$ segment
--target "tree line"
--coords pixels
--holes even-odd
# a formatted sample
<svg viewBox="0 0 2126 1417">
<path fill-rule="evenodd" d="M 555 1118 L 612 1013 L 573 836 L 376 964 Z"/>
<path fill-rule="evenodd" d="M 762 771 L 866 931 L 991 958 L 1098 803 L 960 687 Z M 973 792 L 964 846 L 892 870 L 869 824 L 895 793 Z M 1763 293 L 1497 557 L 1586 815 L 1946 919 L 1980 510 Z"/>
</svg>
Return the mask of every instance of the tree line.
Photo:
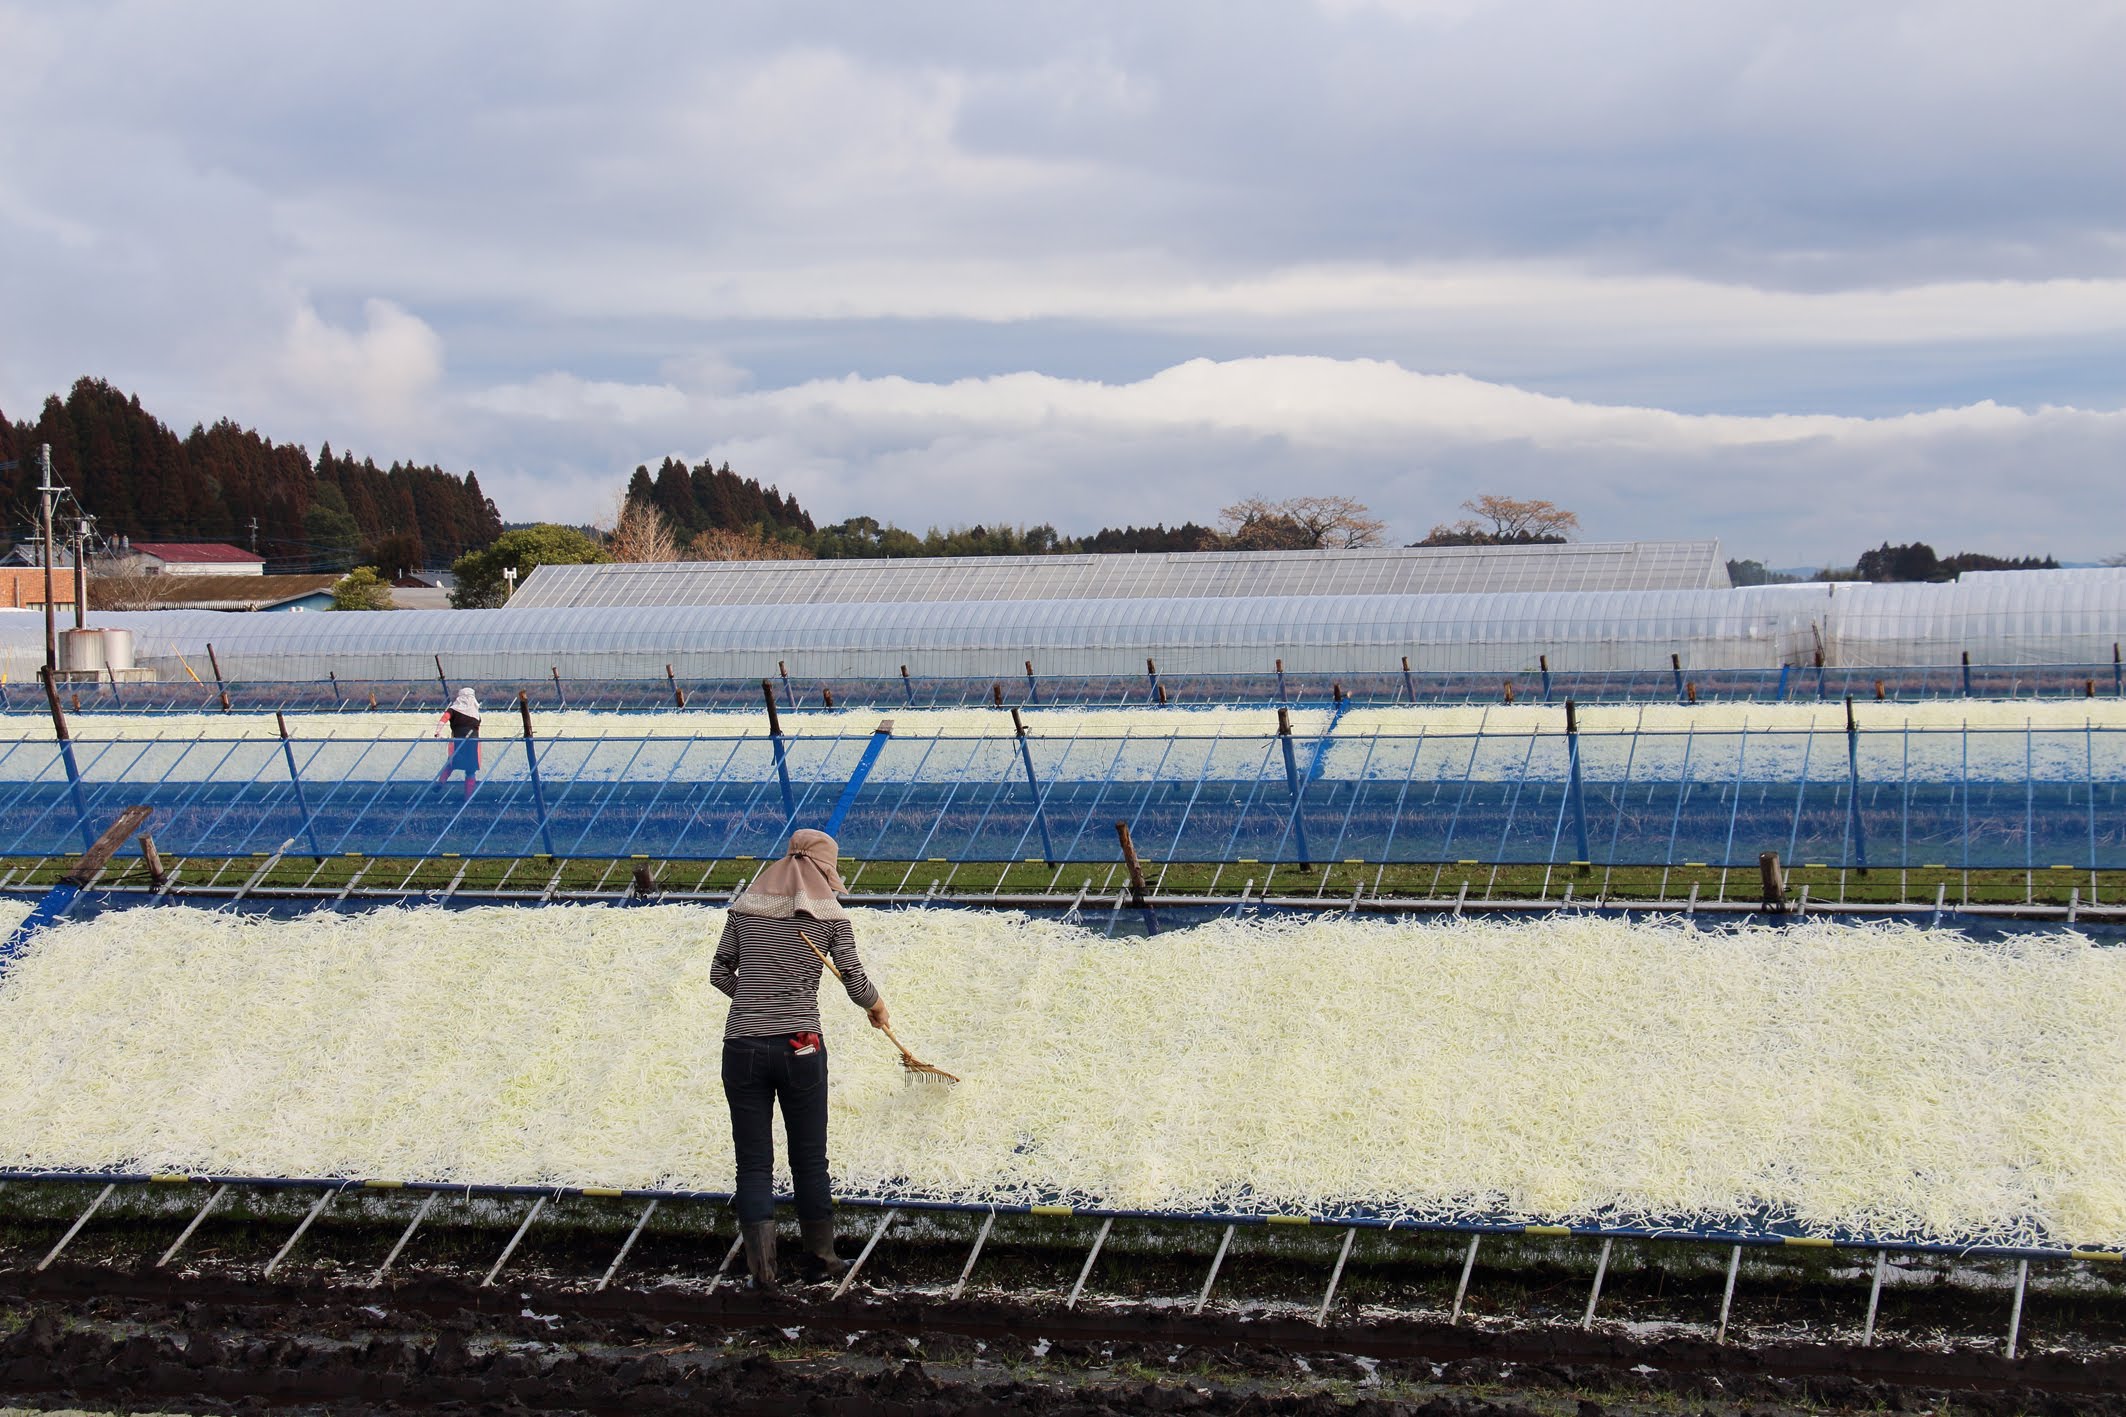
<svg viewBox="0 0 2126 1417">
<path fill-rule="evenodd" d="M 396 571 L 441 563 L 492 542 L 503 530 L 502 518 L 472 472 L 457 476 L 438 467 L 396 462 L 383 466 L 323 446 L 314 460 L 302 445 L 274 442 L 225 418 L 180 436 L 129 396 L 101 379 L 77 380 L 64 399 L 49 397 L 35 420 L 15 422 L 0 413 L 0 465 L 0 499 L 14 537 L 31 535 L 39 514 L 37 446 L 50 444 L 55 482 L 69 487 L 101 539 L 144 541 L 218 541 L 251 548 L 256 518 L 256 548 L 274 572 L 344 570 L 361 563 Z"/>
</svg>

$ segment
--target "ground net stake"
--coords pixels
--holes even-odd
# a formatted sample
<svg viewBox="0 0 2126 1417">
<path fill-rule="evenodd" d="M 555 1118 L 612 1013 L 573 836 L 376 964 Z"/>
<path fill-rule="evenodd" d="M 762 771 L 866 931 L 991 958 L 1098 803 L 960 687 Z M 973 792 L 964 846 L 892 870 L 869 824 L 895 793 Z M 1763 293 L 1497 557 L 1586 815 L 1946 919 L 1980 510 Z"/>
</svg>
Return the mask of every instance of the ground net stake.
<svg viewBox="0 0 2126 1417">
<path fill-rule="evenodd" d="M 269 1278 L 293 1250 L 337 1193 L 337 1189 L 328 1189 L 319 1197 L 294 1232 L 267 1264 L 261 1274 L 261 1278 Z"/>
<path fill-rule="evenodd" d="M 1190 1310 L 1191 1315 L 1200 1315 L 1208 1300 L 1237 1227 L 1229 1224 L 1225 1228 L 1208 1273 L 1197 1298 Z"/>
<path fill-rule="evenodd" d="M 712 1278 L 719 1281 L 729 1269 L 742 1250 L 742 1230 L 740 1237 L 734 1241 Z"/>
<path fill-rule="evenodd" d="M 1596 1310 L 1613 1245 L 1613 1240 L 1605 1237 L 1581 1325 L 1583 1331 L 1589 1330 Z"/>
<path fill-rule="evenodd" d="M 1887 1255 L 1885 1250 L 1877 1250 L 1861 1344 L 1862 1348 L 1871 1346 L 1878 1316 L 1879 1300 L 1885 1274 Z"/>
<path fill-rule="evenodd" d="M 542 1211 L 549 1197 L 541 1194 L 522 1221 L 506 1247 L 482 1282 L 481 1287 L 491 1287 L 498 1276 L 519 1245 L 532 1224 Z"/>
<path fill-rule="evenodd" d="M 1357 1231 L 1355 1227 L 1347 1228 L 1341 1249 L 1315 1320 L 1317 1327 L 1324 1327 L 1338 1286 L 1354 1244 Z"/>
<path fill-rule="evenodd" d="M 830 1297 L 840 1299 L 853 1283 L 888 1228 L 898 1216 L 898 1209 L 889 1209 L 862 1249 L 856 1260 L 850 1265 Z"/>
<path fill-rule="evenodd" d="M 422 1203 L 370 1281 L 368 1287 L 375 1287 L 381 1284 L 390 1268 L 410 1241 L 420 1225 L 439 1198 L 442 1193 L 432 1191 L 427 1194 Z"/>
<path fill-rule="evenodd" d="M 1732 1247 L 1720 1309 L 1715 1339 L 1716 1344 L 1724 1344 L 1739 1269 L 1742 1247 L 1738 1244 Z"/>
<path fill-rule="evenodd" d="M 1450 1326 L 1458 1324 L 1463 1308 L 1482 1237 L 1481 1233 L 1471 1236 L 1462 1270 L 1457 1286 L 1450 1314 Z"/>
<path fill-rule="evenodd" d="M 42 1272 L 56 1260 L 113 1192 L 116 1183 L 107 1183 L 90 1204 L 68 1229 L 53 1248 L 35 1267 L 35 1272 Z"/>
<path fill-rule="evenodd" d="M 659 1200 L 652 1197 L 612 1261 L 595 1286 L 593 1292 L 602 1292 L 610 1283 L 642 1233 L 647 1223 L 658 1207 Z"/>
<path fill-rule="evenodd" d="M 2026 1258 L 2018 1261 L 2016 1286 L 2004 1353 L 2006 1358 L 2011 1361 L 2016 1358 L 2020 1327 L 2028 1278 L 2029 1262 Z"/>
<path fill-rule="evenodd" d="M 1868 857 L 1864 823 L 1859 803 L 1860 782 L 1858 777 L 1857 760 L 1858 730 L 1854 712 L 1852 695 L 1845 698 L 1847 729 L 1849 776 L 1849 815 L 1859 870 L 1864 874 L 1868 871 Z"/>
<path fill-rule="evenodd" d="M 962 1294 L 993 1228 L 996 1218 L 996 1213 L 992 1208 L 985 1217 L 969 1255 L 955 1283 L 947 1295 L 948 1300 L 956 1301 Z"/>
<path fill-rule="evenodd" d="M 1577 851 L 1577 861 L 1592 861 L 1587 830 L 1575 701 L 1569 697 L 1565 702 L 1570 790 L 1573 804 Z M 1546 700 L 1548 696 L 1548 671 L 1545 669 Z"/>
<path fill-rule="evenodd" d="M 68 782 L 78 827 L 86 850 L 93 849 L 95 837 L 89 826 L 86 802 L 83 793 L 77 761 L 64 712 L 60 704 L 50 666 L 40 666 L 38 671 L 44 686 Z"/>
<path fill-rule="evenodd" d="M 197 1230 L 217 1204 L 223 1199 L 230 1187 L 225 1183 L 218 1186 L 188 1224 L 156 1262 L 154 1268 L 166 1267 Z"/>
<path fill-rule="evenodd" d="M 1102 1223 L 1092 1247 L 1066 1302 L 1066 1311 L 1074 1308 L 1113 1226 L 1113 1217 L 1107 1217 Z"/>
</svg>

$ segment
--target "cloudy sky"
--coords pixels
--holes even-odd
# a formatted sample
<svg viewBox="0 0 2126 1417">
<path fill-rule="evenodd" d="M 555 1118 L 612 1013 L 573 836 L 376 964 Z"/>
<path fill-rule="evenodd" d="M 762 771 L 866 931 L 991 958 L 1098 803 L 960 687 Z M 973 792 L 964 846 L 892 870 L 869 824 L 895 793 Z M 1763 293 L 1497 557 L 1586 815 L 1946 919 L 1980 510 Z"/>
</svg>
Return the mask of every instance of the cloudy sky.
<svg viewBox="0 0 2126 1417">
<path fill-rule="evenodd" d="M 1591 537 L 1710 535 L 1775 565 L 1844 558 L 1883 538 L 2087 559 L 2126 549 L 2126 7 L 2116 3 L 1321 0 L 1317 3 L 922 4 L 0 3 L 0 409 L 18 418 L 83 373 L 112 379 L 174 424 L 230 413 L 273 437 L 477 469 L 508 517 L 593 518 L 636 462 L 711 457 L 794 492 L 822 520 L 865 512 L 908 525 L 1051 520 L 1064 529 L 1197 517 L 1245 494 L 1349 491 L 1412 540 L 1477 491 L 1549 497 L 1580 511 Z"/>
</svg>

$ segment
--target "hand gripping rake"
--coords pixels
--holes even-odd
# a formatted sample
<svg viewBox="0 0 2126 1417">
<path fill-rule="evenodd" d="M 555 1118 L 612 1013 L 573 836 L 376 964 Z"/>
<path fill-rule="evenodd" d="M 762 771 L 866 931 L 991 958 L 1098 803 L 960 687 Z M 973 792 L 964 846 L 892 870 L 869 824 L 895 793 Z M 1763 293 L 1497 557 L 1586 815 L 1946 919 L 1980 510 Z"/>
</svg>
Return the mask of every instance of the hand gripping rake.
<svg viewBox="0 0 2126 1417">
<path fill-rule="evenodd" d="M 912 1080 L 941 1085 L 957 1084 L 961 1079 L 941 1069 L 919 1060 L 902 1044 L 890 1029 L 882 1026 L 881 1030 L 899 1051 L 903 1068 Z M 843 980 L 841 972 L 831 959 L 803 930 L 799 929 L 800 936 L 839 982 Z"/>
</svg>

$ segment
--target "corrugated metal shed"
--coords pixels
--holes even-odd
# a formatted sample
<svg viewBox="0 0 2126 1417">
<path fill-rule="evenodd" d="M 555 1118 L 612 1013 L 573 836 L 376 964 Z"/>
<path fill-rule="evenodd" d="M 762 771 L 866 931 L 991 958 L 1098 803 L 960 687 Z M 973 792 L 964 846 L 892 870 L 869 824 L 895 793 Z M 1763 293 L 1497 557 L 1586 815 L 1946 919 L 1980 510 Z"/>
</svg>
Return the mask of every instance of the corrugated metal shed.
<svg viewBox="0 0 2126 1417">
<path fill-rule="evenodd" d="M 1730 586 L 1718 540 L 1701 541 L 1263 552 L 572 565 L 537 566 L 517 591 L 511 605 L 524 608 L 1211 598 L 1714 589 Z"/>
</svg>

